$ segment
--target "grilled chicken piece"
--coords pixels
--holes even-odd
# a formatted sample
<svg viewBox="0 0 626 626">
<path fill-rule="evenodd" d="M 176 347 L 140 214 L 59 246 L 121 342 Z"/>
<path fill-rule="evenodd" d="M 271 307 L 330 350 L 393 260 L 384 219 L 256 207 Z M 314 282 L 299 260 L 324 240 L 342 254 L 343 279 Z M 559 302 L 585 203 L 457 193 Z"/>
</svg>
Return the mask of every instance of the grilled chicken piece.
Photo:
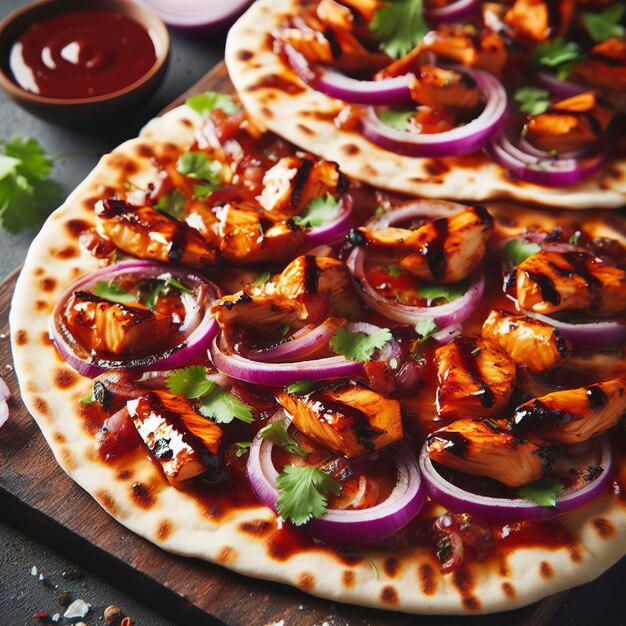
<svg viewBox="0 0 626 626">
<path fill-rule="evenodd" d="M 97 228 L 98 232 L 112 241 L 118 249 L 137 257 L 164 262 L 172 262 L 200 269 L 204 269 L 215 264 L 217 260 L 217 253 L 209 245 L 196 229 L 166 214 L 149 207 L 134 207 L 121 200 L 105 200 L 96 204 L 96 214 L 99 218 Z"/>
<path fill-rule="evenodd" d="M 341 382 L 336 384 L 330 383 L 323 388 L 306 394 L 289 393 L 282 391 L 277 393 L 276 399 L 292 418 L 292 422 L 299 431 L 331 450 L 344 454 L 351 459 L 382 448 L 401 439 L 403 434 L 399 402 L 385 397 L 355 382 Z"/>
<path fill-rule="evenodd" d="M 518 301 L 522 309 L 544 314 L 550 314 L 559 311 L 584 311 L 595 316 L 612 316 L 626 314 L 626 270 L 616 266 L 609 265 L 586 251 L 572 251 L 561 253 L 544 250 L 533 255 L 521 263 L 517 268 L 516 288 Z"/>
<path fill-rule="evenodd" d="M 439 387 L 437 393 L 437 406 L 439 418 L 446 421 L 456 420 L 467 417 L 484 417 L 496 414 L 504 409 L 508 402 L 515 382 L 516 368 L 514 361 L 497 345 L 488 340 L 460 337 L 435 351 Z"/>
<path fill-rule="evenodd" d="M 510 423 L 510 428 L 516 432 L 529 432 L 547 442 L 566 445 L 572 445 L 584 442 L 615 426 L 626 413 L 626 379 L 619 378 L 572 390 L 557 391 L 535 399 L 518 406 Z"/>
<path fill-rule="evenodd" d="M 462 419 L 429 434 L 427 441 L 427 449 L 430 458 L 448 468 L 468 474 L 492 478 L 510 487 L 517 487 L 537 480 L 548 474 L 556 457 L 556 451 L 553 446 L 541 447 L 532 442 L 523 440 L 502 428 L 495 422 L 476 419 Z"/>
<path fill-rule="evenodd" d="M 563 337 L 558 329 L 544 322 L 528 316 L 519 316 L 503 311 L 493 310 L 484 322 L 481 333 L 483 338 L 492 341 L 505 351 L 517 364 L 525 367 L 531 372 L 539 374 L 549 371 L 561 363 L 571 352 L 571 343 Z"/>
<path fill-rule="evenodd" d="M 613 37 L 594 46 L 587 58 L 576 63 L 570 76 L 574 80 L 595 87 L 621 91 L 626 90 L 626 40 L 618 37 Z"/>
<path fill-rule="evenodd" d="M 600 134 L 606 131 L 613 117 L 614 112 L 608 103 L 600 101 L 594 92 L 588 91 L 555 103 L 544 113 L 530 117 L 524 128 L 524 136 L 529 142 L 540 150 L 564 153 L 582 148 L 597 143 L 600 138 Z"/>
<path fill-rule="evenodd" d="M 175 328 L 171 317 L 151 310 L 140 303 L 130 305 L 114 303 L 88 292 L 75 291 L 69 299 L 65 311 L 66 324 L 75 339 L 88 351 L 103 352 L 123 356 L 132 356 L 148 354 L 158 347 L 162 347 L 168 336 Z"/>
<path fill-rule="evenodd" d="M 431 282 L 444 283 L 456 282 L 465 278 L 477 267 L 485 255 L 487 243 L 493 230 L 493 219 L 483 206 L 477 205 L 468 208 L 448 218 L 439 218 L 425 224 L 414 231 L 400 228 L 388 228 L 380 230 L 370 230 L 362 227 L 358 229 L 364 244 L 374 252 L 381 252 L 395 260 L 400 259 L 399 264 L 401 268 L 423 280 Z"/>
<path fill-rule="evenodd" d="M 345 266 L 342 262 L 332 258 L 308 256 L 297 257 L 281 273 L 262 285 L 251 284 L 238 293 L 224 297 L 215 304 L 212 311 L 220 325 L 236 324 L 242 326 L 279 328 L 287 324 L 294 330 L 309 324 L 320 322 L 331 312 L 342 317 L 351 317 L 350 312 L 357 306 L 356 297 L 352 290 L 350 276 Z"/>
<path fill-rule="evenodd" d="M 279 36 L 280 41 L 291 46 L 295 50 L 301 54 L 311 63 L 333 64 L 333 56 L 331 44 L 321 31 L 309 30 L 303 31 L 296 28 L 290 28 L 280 31 Z"/>
<path fill-rule="evenodd" d="M 422 65 L 410 86 L 411 97 L 416 103 L 436 109 L 444 107 L 458 109 L 475 109 L 478 103 L 479 93 L 477 85 L 473 78 L 467 74 L 431 65 Z"/>
<path fill-rule="evenodd" d="M 218 449 L 222 433 L 219 426 L 196 413 L 193 407 L 187 399 L 164 391 L 154 391 L 127 402 L 127 409 L 143 441 L 154 457 L 160 464 L 169 482 L 176 487 L 180 487 L 182 482 L 218 468 Z"/>
<path fill-rule="evenodd" d="M 311 200 L 320 196 L 340 194 L 346 191 L 349 183 L 340 171 L 337 163 L 295 156 L 281 158 L 273 167 L 266 172 L 263 178 L 263 191 L 257 199 L 272 221 L 286 220 L 302 213 Z"/>
<path fill-rule="evenodd" d="M 575 5 L 574 0 L 515 0 L 514 4 L 504 17 L 504 22 L 510 26 L 520 37 L 530 43 L 541 42 L 558 35 L 562 35 L 567 31 L 573 16 Z M 551 7 L 548 5 L 558 5 Z"/>
</svg>

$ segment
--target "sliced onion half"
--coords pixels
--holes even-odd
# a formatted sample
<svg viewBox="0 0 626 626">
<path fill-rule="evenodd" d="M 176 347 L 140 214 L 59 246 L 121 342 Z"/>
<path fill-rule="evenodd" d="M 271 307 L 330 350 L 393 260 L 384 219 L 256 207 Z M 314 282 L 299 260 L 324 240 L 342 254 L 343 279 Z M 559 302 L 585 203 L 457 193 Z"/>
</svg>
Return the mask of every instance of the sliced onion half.
<svg viewBox="0 0 626 626">
<path fill-rule="evenodd" d="M 353 79 L 335 70 L 323 67 L 312 68 L 308 60 L 291 46 L 287 44 L 284 49 L 289 64 L 301 80 L 316 90 L 330 97 L 357 104 L 382 105 L 401 103 L 411 101 L 409 86 L 414 78 L 413 73 L 377 81 L 370 81 Z"/>
<path fill-rule="evenodd" d="M 312 227 L 306 233 L 306 240 L 307 244 L 313 247 L 325 244 L 333 244 L 343 239 L 350 227 L 351 223 L 353 202 L 351 198 L 344 197 L 341 202 L 340 208 L 336 218 L 330 222 Z"/>
<path fill-rule="evenodd" d="M 207 279 L 186 269 L 150 261 L 134 260 L 109 266 L 80 278 L 65 289 L 58 299 L 50 318 L 50 337 L 63 359 L 80 374 L 92 379 L 110 369 L 124 367 L 140 372 L 151 370 L 160 370 L 178 368 L 205 354 L 211 340 L 218 331 L 218 326 L 210 311 L 213 303 L 219 296 L 219 289 Z M 132 276 L 141 279 L 157 279 L 163 277 L 172 277 L 196 292 L 193 302 L 185 303 L 188 307 L 187 318 L 181 327 L 186 329 L 187 335 L 185 340 L 178 345 L 162 353 L 135 357 L 108 359 L 89 353 L 76 342 L 64 321 L 63 310 L 72 294 L 78 290 L 87 290 L 101 281 L 112 281 L 127 276 Z"/>
<path fill-rule="evenodd" d="M 251 2 L 250 0 L 134 0 L 138 3 L 153 9 L 169 26 L 193 30 L 207 30 L 216 31 L 230 25 L 244 10 Z"/>
<path fill-rule="evenodd" d="M 366 544 L 385 539 L 404 527 L 417 515 L 425 500 L 425 490 L 420 475 L 415 457 L 405 445 L 397 444 L 381 451 L 396 467 L 397 482 L 389 497 L 383 502 L 371 508 L 357 510 L 331 509 L 320 519 L 313 519 L 307 523 L 306 528 L 315 538 L 330 544 Z M 272 449 L 274 444 L 257 434 L 251 446 L 247 467 L 248 478 L 253 491 L 260 501 L 277 513 L 276 502 L 280 494 L 276 481 L 279 474 L 272 461 Z"/>
<path fill-rule="evenodd" d="M 600 444 L 600 458 L 599 465 L 603 471 L 595 479 L 585 483 L 583 487 L 566 490 L 556 498 L 556 507 L 541 506 L 520 498 L 502 498 L 479 495 L 465 490 L 447 481 L 437 470 L 427 452 L 427 444 L 425 444 L 420 455 L 419 465 L 428 493 L 432 500 L 453 512 L 463 512 L 492 522 L 533 521 L 552 518 L 572 511 L 585 505 L 603 492 L 611 479 L 612 455 L 609 442 L 605 437 Z"/>
<path fill-rule="evenodd" d="M 456 66 L 448 66 L 453 70 L 467 74 L 475 80 L 485 102 L 483 110 L 477 117 L 466 124 L 441 133 L 429 134 L 398 130 L 386 125 L 380 119 L 374 107 L 367 107 L 362 125 L 362 132 L 366 138 L 383 148 L 399 154 L 415 157 L 437 157 L 466 155 L 482 149 L 493 136 L 501 130 L 507 115 L 507 94 L 501 83 L 493 76 L 485 71 Z"/>
<path fill-rule="evenodd" d="M 478 7 L 478 0 L 452 0 L 447 6 L 424 10 L 424 16 L 430 26 L 435 27 L 441 24 L 457 21 L 473 12 Z"/>
</svg>

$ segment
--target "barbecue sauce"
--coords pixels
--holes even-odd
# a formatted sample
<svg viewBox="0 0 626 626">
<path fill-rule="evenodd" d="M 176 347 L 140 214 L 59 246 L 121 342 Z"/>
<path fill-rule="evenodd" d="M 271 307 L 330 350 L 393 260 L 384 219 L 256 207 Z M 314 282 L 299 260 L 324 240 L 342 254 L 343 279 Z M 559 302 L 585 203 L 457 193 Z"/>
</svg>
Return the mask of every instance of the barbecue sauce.
<svg viewBox="0 0 626 626">
<path fill-rule="evenodd" d="M 10 69 L 17 84 L 25 90 L 44 97 L 64 99 L 78 99 L 96 97 L 113 93 L 135 83 L 153 67 L 156 61 L 156 51 L 152 38 L 145 28 L 133 19 L 113 12 L 91 11 L 79 11 L 60 15 L 34 23 L 13 44 L 10 54 Z"/>
</svg>

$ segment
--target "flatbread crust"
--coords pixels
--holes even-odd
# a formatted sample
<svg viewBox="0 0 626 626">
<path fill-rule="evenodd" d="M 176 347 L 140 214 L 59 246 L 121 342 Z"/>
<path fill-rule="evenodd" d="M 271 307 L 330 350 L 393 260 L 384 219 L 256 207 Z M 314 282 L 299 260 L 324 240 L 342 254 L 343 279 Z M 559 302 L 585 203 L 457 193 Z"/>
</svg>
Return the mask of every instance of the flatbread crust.
<svg viewBox="0 0 626 626">
<path fill-rule="evenodd" d="M 77 231 L 94 222 L 93 207 L 97 199 L 124 192 L 124 180 L 143 187 L 157 174 L 150 155 L 172 153 L 190 146 L 201 119 L 185 105 L 149 123 L 138 138 L 125 143 L 103 159 L 60 208 L 52 214 L 33 243 L 16 287 L 10 315 L 11 336 L 15 367 L 26 406 L 33 415 L 62 469 L 125 527 L 170 552 L 215 562 L 242 574 L 289 584 L 315 595 L 349 603 L 426 614 L 506 611 L 593 579 L 617 561 L 626 552 L 626 509 L 613 492 L 561 520 L 578 540 L 559 549 L 525 548 L 496 552 L 487 562 L 464 565 L 454 574 L 443 576 L 430 548 L 403 544 L 395 549 L 359 552 L 359 556 L 341 556 L 331 549 L 316 544 L 292 554 L 281 548 L 281 532 L 274 514 L 265 506 L 229 507 L 212 500 L 199 500 L 171 487 L 144 453 L 124 458 L 124 465 L 102 463 L 95 452 L 93 435 L 88 432 L 80 399 L 89 393 L 90 381 L 77 375 L 62 360 L 47 338 L 49 313 L 63 288 L 79 276 L 97 269 L 97 260 L 78 246 Z M 523 214 L 524 223 L 552 223 L 554 218 L 531 212 Z M 622 471 L 617 483 L 626 485 L 626 471 Z"/>
<path fill-rule="evenodd" d="M 401 156 L 378 147 L 357 133 L 339 130 L 332 119 L 345 106 L 342 101 L 330 98 L 304 84 L 272 49 L 269 33 L 284 22 L 284 17 L 298 12 L 301 0 L 257 0 L 230 30 L 226 46 L 225 59 L 232 82 L 249 114 L 262 126 L 277 133 L 304 149 L 329 160 L 338 162 L 346 175 L 382 188 L 417 196 L 456 200 L 477 201 L 500 199 L 571 209 L 602 208 L 617 208 L 626 204 L 626 160 L 613 161 L 597 174 L 576 185 L 564 188 L 548 188 L 512 179 L 505 170 L 480 153 L 466 157 L 430 158 L 414 158 Z M 276 75 L 302 88 L 291 93 L 271 85 Z"/>
</svg>

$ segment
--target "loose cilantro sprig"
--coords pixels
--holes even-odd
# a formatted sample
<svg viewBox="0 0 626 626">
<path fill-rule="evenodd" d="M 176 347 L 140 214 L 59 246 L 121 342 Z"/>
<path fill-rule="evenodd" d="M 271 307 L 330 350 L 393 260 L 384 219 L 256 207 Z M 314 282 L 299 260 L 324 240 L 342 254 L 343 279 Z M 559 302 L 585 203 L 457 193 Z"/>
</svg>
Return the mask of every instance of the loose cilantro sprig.
<svg viewBox="0 0 626 626">
<path fill-rule="evenodd" d="M 308 203 L 301 215 L 297 215 L 292 219 L 296 225 L 303 227 L 313 227 L 330 222 L 337 218 L 340 208 L 340 202 L 329 193 L 324 196 L 320 196 L 313 199 Z"/>
<path fill-rule="evenodd" d="M 287 393 L 299 394 L 303 395 L 308 393 L 314 389 L 316 385 L 315 381 L 309 380 L 300 380 L 293 383 L 287 387 Z"/>
<path fill-rule="evenodd" d="M 504 258 L 511 261 L 517 266 L 531 256 L 537 253 L 541 250 L 541 246 L 539 244 L 518 239 L 513 239 L 508 241 L 504 249 Z"/>
<path fill-rule="evenodd" d="M 217 188 L 222 183 L 222 164 L 216 160 L 210 159 L 207 153 L 195 151 L 190 151 L 181 155 L 177 161 L 177 170 L 179 173 L 201 181 L 199 184 L 194 185 L 194 199 L 201 199 L 205 198 Z"/>
<path fill-rule="evenodd" d="M 417 290 L 418 295 L 427 300 L 427 305 L 430 306 L 432 302 L 441 299 L 451 302 L 462 296 L 466 292 L 466 288 L 465 284 L 453 283 L 451 284 L 429 284 L 421 286 Z"/>
<path fill-rule="evenodd" d="M 0 142 L 0 225 L 11 233 L 16 233 L 39 224 L 51 209 L 57 205 L 61 198 L 61 188 L 57 182 L 49 178 L 54 159 L 46 154 L 44 148 L 33 138 L 21 139 L 17 138 L 9 142 Z"/>
<path fill-rule="evenodd" d="M 567 41 L 562 37 L 557 37 L 551 41 L 543 42 L 537 45 L 533 50 L 530 56 L 530 62 L 536 66 L 543 66 L 549 68 L 556 73 L 557 77 L 562 80 L 566 78 L 570 73 L 575 62 L 582 58 L 582 52 L 580 47 L 574 42 Z"/>
<path fill-rule="evenodd" d="M 188 198 L 182 191 L 175 189 L 172 193 L 161 196 L 153 208 L 164 212 L 179 220 L 184 217 L 184 204 Z"/>
<path fill-rule="evenodd" d="M 540 88 L 529 86 L 524 86 L 517 90 L 514 97 L 521 111 L 534 115 L 538 115 L 545 112 L 550 107 L 550 95 L 548 91 Z"/>
<path fill-rule="evenodd" d="M 183 293 L 192 294 L 192 290 L 186 287 L 177 280 L 172 277 L 168 277 L 164 279 L 157 279 L 149 282 L 151 287 L 153 285 L 152 289 L 147 290 L 142 294 L 141 301 L 144 305 L 151 309 L 155 309 L 159 297 L 163 294 L 167 293 L 171 287 Z"/>
<path fill-rule="evenodd" d="M 370 360 L 376 349 L 380 349 L 392 339 L 392 332 L 388 329 L 381 329 L 369 335 L 364 333 L 351 331 L 345 327 L 338 329 L 332 338 L 329 343 L 334 352 L 345 357 L 350 360 L 365 362 Z"/>
<path fill-rule="evenodd" d="M 620 23 L 626 10 L 626 6 L 623 2 L 610 5 L 603 11 L 599 13 L 582 12 L 582 20 L 584 25 L 594 42 L 599 43 L 613 37 L 622 37 L 625 33 L 625 27 Z"/>
<path fill-rule="evenodd" d="M 136 303 L 138 300 L 136 295 L 126 290 L 118 283 L 114 281 L 99 281 L 93 290 L 93 293 L 97 296 L 115 303 L 126 304 Z"/>
<path fill-rule="evenodd" d="M 398 111 L 390 108 L 382 110 L 379 114 L 379 119 L 386 125 L 400 131 L 409 131 L 411 127 L 410 124 L 410 120 L 415 114 L 415 110 L 411 111 Z"/>
<path fill-rule="evenodd" d="M 338 482 L 315 466 L 306 466 L 286 465 L 277 479 L 277 484 L 282 493 L 277 500 L 276 505 L 279 513 L 283 519 L 291 521 L 295 526 L 300 526 L 306 523 L 312 518 L 321 518 L 327 511 L 327 499 L 325 494 L 330 493 L 337 495 L 341 494 L 342 489 Z"/>
<path fill-rule="evenodd" d="M 434 318 L 424 318 L 415 324 L 415 331 L 420 337 L 420 342 L 426 341 L 432 334 L 438 330 L 438 326 L 435 322 Z"/>
<path fill-rule="evenodd" d="M 407 54 L 417 45 L 430 30 L 423 17 L 423 0 L 391 0 L 376 11 L 370 24 L 370 29 L 380 44 L 382 49 L 392 58 L 397 59 Z"/>
<path fill-rule="evenodd" d="M 287 419 L 283 418 L 274 422 L 269 423 L 259 431 L 260 436 L 276 445 L 280 446 L 288 452 L 306 458 L 309 453 L 303 447 L 299 445 L 297 441 L 291 437 L 288 432 L 289 423 Z"/>
<path fill-rule="evenodd" d="M 172 371 L 167 378 L 166 385 L 171 392 L 178 395 L 182 395 L 189 399 L 199 399 L 199 405 L 198 409 L 201 415 L 211 419 L 217 423 L 230 423 L 234 418 L 247 423 L 252 423 L 254 420 L 252 408 L 233 395 L 225 391 L 218 385 L 206 379 L 206 369 L 201 366 L 191 366 Z"/>
<path fill-rule="evenodd" d="M 237 442 L 236 441 L 235 446 L 237 446 L 237 450 L 235 452 L 236 458 L 240 458 L 244 455 L 249 452 L 251 446 L 251 442 L 245 441 L 240 441 L 242 442 Z"/>
<path fill-rule="evenodd" d="M 252 285 L 257 286 L 262 286 L 266 284 L 270 279 L 272 274 L 268 271 L 266 271 L 258 276 L 252 283 Z"/>
<path fill-rule="evenodd" d="M 240 106 L 234 102 L 232 96 L 215 92 L 204 92 L 190 97 L 186 100 L 185 104 L 194 110 L 204 117 L 216 109 L 220 109 L 228 115 L 236 114 L 242 110 Z"/>
<path fill-rule="evenodd" d="M 547 478 L 529 484 L 519 488 L 518 495 L 523 499 L 541 506 L 552 507 L 556 506 L 556 498 L 565 486 L 554 478 Z"/>
</svg>

